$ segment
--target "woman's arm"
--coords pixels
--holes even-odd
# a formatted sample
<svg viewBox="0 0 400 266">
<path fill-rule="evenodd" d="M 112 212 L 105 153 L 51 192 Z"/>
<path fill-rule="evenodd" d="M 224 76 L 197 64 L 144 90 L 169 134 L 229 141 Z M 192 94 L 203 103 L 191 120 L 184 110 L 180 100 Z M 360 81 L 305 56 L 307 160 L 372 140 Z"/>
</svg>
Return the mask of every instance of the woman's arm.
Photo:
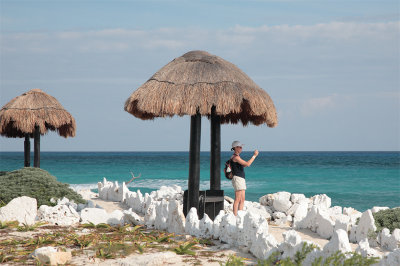
<svg viewBox="0 0 400 266">
<path fill-rule="evenodd" d="M 246 161 L 240 158 L 240 156 L 236 156 L 232 159 L 233 161 L 238 163 L 244 166 L 244 167 L 248 167 L 253 163 L 255 159 L 258 155 L 258 150 L 256 150 L 255 149 L 254 154 L 248 161 Z"/>
</svg>

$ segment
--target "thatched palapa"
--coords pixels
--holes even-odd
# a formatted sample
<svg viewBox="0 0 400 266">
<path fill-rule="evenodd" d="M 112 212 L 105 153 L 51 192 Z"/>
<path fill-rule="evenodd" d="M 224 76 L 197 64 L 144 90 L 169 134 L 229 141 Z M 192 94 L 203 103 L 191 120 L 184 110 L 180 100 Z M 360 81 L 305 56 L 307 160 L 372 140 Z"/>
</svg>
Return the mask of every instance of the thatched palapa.
<svg viewBox="0 0 400 266">
<path fill-rule="evenodd" d="M 75 135 L 76 126 L 75 119 L 63 107 L 55 98 L 45 93 L 39 89 L 34 89 L 10 100 L 10 102 L 3 106 L 0 112 L 0 134 L 3 136 L 16 138 L 17 137 L 23 137 L 27 134 L 32 137 L 35 130 L 35 125 L 38 126 L 41 135 L 47 134 L 48 130 L 57 131 L 60 136 L 67 137 L 74 137 Z"/>
<path fill-rule="evenodd" d="M 250 79 L 246 74 L 233 64 L 219 57 L 203 51 L 191 51 L 175 59 L 159 70 L 146 82 L 130 95 L 125 103 L 124 110 L 139 118 L 145 120 L 157 117 L 191 115 L 190 138 L 189 165 L 188 192 L 184 194 L 184 215 L 193 207 L 197 208 L 199 219 L 204 215 L 199 206 L 200 198 L 199 186 L 200 174 L 200 160 L 201 116 L 208 116 L 210 120 L 211 141 L 210 172 L 210 190 L 203 192 L 202 201 L 209 194 L 214 201 L 212 207 L 205 207 L 209 216 L 212 220 L 223 208 L 223 191 L 221 187 L 220 154 L 221 148 L 220 135 L 220 124 L 242 122 L 244 126 L 250 123 L 257 125 L 266 124 L 270 127 L 278 126 L 277 116 L 275 107 L 269 95 Z"/>
<path fill-rule="evenodd" d="M 278 123 L 275 106 L 269 95 L 249 78 L 246 74 L 233 64 L 219 57 L 203 51 L 191 51 L 173 60 L 157 72 L 128 98 L 125 104 L 126 111 L 143 120 L 152 119 L 156 117 L 194 115 L 198 112 L 203 116 L 211 117 L 211 108 L 215 106 L 216 115 L 221 116 L 221 123 L 237 123 L 241 121 L 245 126 L 249 123 L 260 125 L 265 123 L 270 127 L 275 127 Z"/>
<path fill-rule="evenodd" d="M 0 135 L 8 137 L 25 137 L 24 148 L 24 167 L 30 167 L 30 138 L 34 137 L 34 167 L 40 167 L 40 135 L 46 134 L 48 130 L 57 131 L 59 135 L 66 138 L 75 136 L 76 125 L 75 120 L 63 107 L 55 98 L 45 93 L 39 89 L 32 89 L 32 90 L 14 98 L 0 110 Z"/>
</svg>

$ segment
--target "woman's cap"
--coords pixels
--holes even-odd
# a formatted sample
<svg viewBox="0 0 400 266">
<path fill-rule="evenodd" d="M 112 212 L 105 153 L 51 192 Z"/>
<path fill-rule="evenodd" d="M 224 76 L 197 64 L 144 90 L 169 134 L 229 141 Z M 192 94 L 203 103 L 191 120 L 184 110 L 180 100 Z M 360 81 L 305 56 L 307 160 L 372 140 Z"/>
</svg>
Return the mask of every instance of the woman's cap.
<svg viewBox="0 0 400 266">
<path fill-rule="evenodd" d="M 243 144 L 239 141 L 233 141 L 232 145 L 232 149 L 233 148 L 240 146 L 240 147 L 244 145 L 245 144 Z"/>
</svg>

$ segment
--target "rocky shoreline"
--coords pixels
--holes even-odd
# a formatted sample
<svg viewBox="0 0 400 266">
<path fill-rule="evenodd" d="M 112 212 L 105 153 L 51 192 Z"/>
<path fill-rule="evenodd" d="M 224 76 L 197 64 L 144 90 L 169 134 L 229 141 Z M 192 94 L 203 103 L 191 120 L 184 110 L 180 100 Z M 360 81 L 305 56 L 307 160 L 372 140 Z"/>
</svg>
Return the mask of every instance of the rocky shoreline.
<svg viewBox="0 0 400 266">
<path fill-rule="evenodd" d="M 378 234 L 374 233 L 376 229 L 375 222 L 372 214 L 387 207 L 375 207 L 362 213 L 352 208 L 343 208 L 339 206 L 331 206 L 331 199 L 326 195 L 316 195 L 308 199 L 302 194 L 292 194 L 288 192 L 279 192 L 261 197 L 259 203 L 246 201 L 244 210 L 239 212 L 237 218 L 232 214 L 232 201 L 226 197 L 224 208 L 213 221 L 206 215 L 199 221 L 196 209 L 192 208 L 185 219 L 183 212 L 183 192 L 180 186 L 164 187 L 144 196 L 139 190 L 135 192 L 129 191 L 125 184 L 120 185 L 116 182 L 110 182 L 105 179 L 98 183 L 98 196 L 89 191 L 80 191 L 81 196 L 89 201 L 85 204 L 76 204 L 65 198 L 58 201 L 55 207 L 43 205 L 37 208 L 35 199 L 24 197 L 14 199 L 4 207 L 0 208 L 0 222 L 17 220 L 21 224 L 33 224 L 39 221 L 58 226 L 75 226 L 79 224 L 96 224 L 122 225 L 127 224 L 144 226 L 149 229 L 161 230 L 178 235 L 189 235 L 199 238 L 212 239 L 225 249 L 236 250 L 254 258 L 264 260 L 277 252 L 281 259 L 294 256 L 305 244 L 315 246 L 303 261 L 303 265 L 309 265 L 319 257 L 325 258 L 339 251 L 343 253 L 355 251 L 365 257 L 379 257 L 379 262 L 375 265 L 400 265 L 400 229 L 396 229 L 391 233 L 387 228 Z M 100 201 L 109 202 L 113 205 L 104 207 L 100 205 Z M 55 253 L 45 249 L 44 253 Z"/>
</svg>

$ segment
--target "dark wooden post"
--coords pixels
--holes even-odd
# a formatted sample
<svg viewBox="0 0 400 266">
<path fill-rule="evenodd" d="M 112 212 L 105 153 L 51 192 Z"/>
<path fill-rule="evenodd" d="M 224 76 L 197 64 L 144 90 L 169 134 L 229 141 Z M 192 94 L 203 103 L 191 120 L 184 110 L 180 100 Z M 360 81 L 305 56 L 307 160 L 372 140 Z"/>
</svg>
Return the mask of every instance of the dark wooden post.
<svg viewBox="0 0 400 266">
<path fill-rule="evenodd" d="M 220 190 L 221 186 L 221 180 L 220 159 L 221 145 L 220 116 L 216 115 L 216 108 L 214 105 L 211 110 L 211 145 L 210 168 L 210 190 Z"/>
<path fill-rule="evenodd" d="M 30 167 L 30 139 L 29 134 L 25 134 L 24 149 L 24 167 Z"/>
<path fill-rule="evenodd" d="M 188 190 L 188 203 L 187 212 L 194 206 L 199 212 L 199 198 L 200 164 L 200 151 L 201 129 L 201 117 L 199 113 L 195 115 L 191 116 L 190 141 L 189 169 Z"/>
<path fill-rule="evenodd" d="M 39 126 L 35 125 L 34 140 L 34 167 L 40 168 L 40 133 Z"/>
</svg>

